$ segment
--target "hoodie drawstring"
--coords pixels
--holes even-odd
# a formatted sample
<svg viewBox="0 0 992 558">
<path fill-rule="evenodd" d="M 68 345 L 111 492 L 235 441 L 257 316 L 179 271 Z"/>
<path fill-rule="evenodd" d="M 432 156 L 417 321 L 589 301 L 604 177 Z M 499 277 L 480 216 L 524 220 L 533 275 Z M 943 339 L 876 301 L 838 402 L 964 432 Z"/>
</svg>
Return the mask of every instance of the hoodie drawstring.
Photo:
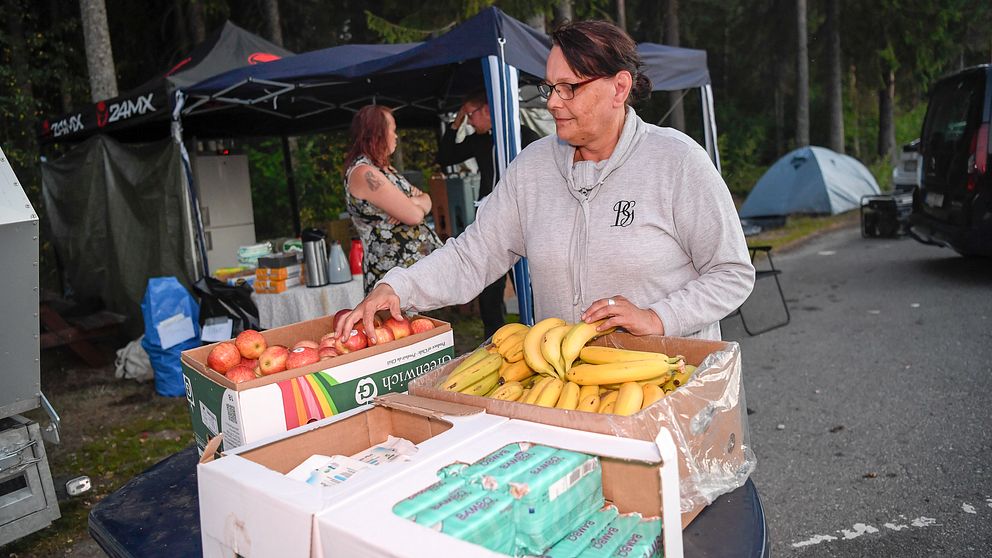
<svg viewBox="0 0 992 558">
<path fill-rule="evenodd" d="M 590 202 L 603 185 L 603 181 L 599 181 L 590 192 L 579 200 L 579 206 L 574 222 L 570 239 L 569 258 L 570 267 L 573 271 L 572 277 L 573 281 L 573 306 L 579 306 L 582 302 L 586 287 L 586 275 L 585 271 L 587 254 L 588 238 L 591 222 Z M 580 216 L 581 218 L 581 231 L 577 234 L 576 229 L 580 227 Z"/>
</svg>

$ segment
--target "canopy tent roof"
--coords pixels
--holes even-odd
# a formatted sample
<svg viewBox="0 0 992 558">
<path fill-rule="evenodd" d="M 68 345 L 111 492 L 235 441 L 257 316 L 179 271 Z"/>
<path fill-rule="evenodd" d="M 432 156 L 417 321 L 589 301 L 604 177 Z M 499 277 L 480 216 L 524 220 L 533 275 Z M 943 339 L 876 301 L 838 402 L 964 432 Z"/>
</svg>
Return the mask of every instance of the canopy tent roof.
<svg viewBox="0 0 992 558">
<path fill-rule="evenodd" d="M 374 101 L 394 107 L 399 123 L 404 126 L 435 126 L 438 113 L 456 106 L 463 95 L 482 87 L 483 77 L 479 59 L 503 54 L 506 62 L 531 75 L 542 75 L 550 43 L 546 36 L 494 8 L 488 8 L 442 35 L 424 42 L 395 45 L 346 45 L 303 54 L 279 61 L 272 68 L 243 68 L 210 79 L 183 90 L 190 97 L 183 117 L 184 128 L 194 134 L 209 130 L 215 133 L 231 135 L 253 135 L 263 130 L 268 134 L 289 134 L 345 127 L 359 107 Z"/>
<path fill-rule="evenodd" d="M 651 79 L 653 91 L 672 91 L 700 87 L 710 84 L 710 78 L 708 70 L 706 51 L 649 43 L 640 43 L 637 48 L 643 62 L 645 75 Z"/>
<path fill-rule="evenodd" d="M 161 139 L 168 135 L 171 116 L 171 94 L 174 90 L 184 88 L 218 74 L 240 67 L 258 65 L 294 54 L 227 21 L 223 26 L 209 36 L 173 67 L 138 87 L 119 96 L 89 105 L 79 110 L 44 120 L 40 125 L 39 138 L 42 143 L 52 143 L 58 141 L 80 141 L 96 133 L 105 133 L 124 140 L 142 140 Z"/>
<path fill-rule="evenodd" d="M 345 45 L 302 54 L 261 66 L 240 68 L 211 78 L 183 90 L 189 98 L 183 115 L 184 129 L 195 135 L 215 134 L 220 135 L 293 134 L 348 126 L 355 110 L 373 101 L 393 107 L 399 123 L 404 126 L 436 126 L 438 113 L 456 108 L 465 94 L 480 88 L 483 81 L 481 64 L 473 63 L 487 56 L 502 56 L 506 63 L 520 70 L 522 83 L 535 83 L 543 77 L 551 42 L 547 36 L 493 8 L 488 8 L 442 35 L 426 42 L 397 45 Z M 672 90 L 704 86 L 709 83 L 705 51 L 645 43 L 638 46 L 655 90 Z"/>
</svg>

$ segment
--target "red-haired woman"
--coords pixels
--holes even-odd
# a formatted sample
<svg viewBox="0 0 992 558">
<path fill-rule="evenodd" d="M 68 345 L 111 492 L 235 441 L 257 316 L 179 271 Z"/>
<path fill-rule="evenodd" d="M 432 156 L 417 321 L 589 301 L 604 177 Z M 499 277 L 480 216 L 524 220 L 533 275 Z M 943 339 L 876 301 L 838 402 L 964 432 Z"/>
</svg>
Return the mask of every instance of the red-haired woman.
<svg viewBox="0 0 992 558">
<path fill-rule="evenodd" d="M 389 164 L 389 158 L 397 146 L 396 124 L 390 109 L 379 105 L 370 105 L 362 108 L 353 118 L 350 129 L 352 145 L 345 159 L 345 170 L 347 209 L 361 237 L 364 247 L 363 267 L 365 292 L 368 293 L 385 273 L 396 266 L 408 267 L 441 245 L 439 238 L 425 223 L 425 218 L 431 209 L 430 197 L 411 184 Z"/>
</svg>

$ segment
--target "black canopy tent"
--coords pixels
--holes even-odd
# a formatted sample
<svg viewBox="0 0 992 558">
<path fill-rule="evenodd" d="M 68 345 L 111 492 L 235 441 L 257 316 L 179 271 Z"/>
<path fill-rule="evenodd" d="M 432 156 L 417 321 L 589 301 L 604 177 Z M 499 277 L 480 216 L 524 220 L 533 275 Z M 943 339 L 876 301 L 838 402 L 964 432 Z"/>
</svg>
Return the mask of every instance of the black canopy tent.
<svg viewBox="0 0 992 558">
<path fill-rule="evenodd" d="M 56 159 L 42 159 L 42 190 L 62 275 L 77 298 L 99 297 L 110 310 L 128 315 L 128 330 L 137 335 L 142 327 L 140 304 L 148 277 L 171 274 L 189 285 L 201 275 L 204 250 L 195 194 L 192 190 L 182 145 L 170 139 L 176 90 L 239 66 L 264 63 L 293 54 L 230 23 L 226 23 L 167 71 L 130 92 L 42 122 L 38 139 L 43 146 L 74 144 L 73 149 Z"/>
<path fill-rule="evenodd" d="M 78 142 L 98 133 L 109 135 L 121 141 L 129 142 L 158 140 L 169 137 L 173 92 L 232 69 L 248 65 L 256 65 L 289 56 L 293 53 L 247 31 L 230 22 L 226 22 L 171 68 L 140 86 L 116 97 L 97 102 L 72 112 L 43 120 L 38 131 L 41 144 L 60 142 Z"/>
</svg>

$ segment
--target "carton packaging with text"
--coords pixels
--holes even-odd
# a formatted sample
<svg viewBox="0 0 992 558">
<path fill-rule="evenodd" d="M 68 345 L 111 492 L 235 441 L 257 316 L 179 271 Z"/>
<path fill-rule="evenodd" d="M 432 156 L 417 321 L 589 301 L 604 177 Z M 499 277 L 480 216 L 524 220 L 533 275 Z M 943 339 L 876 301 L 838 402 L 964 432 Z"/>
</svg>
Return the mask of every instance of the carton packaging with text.
<svg viewBox="0 0 992 558">
<path fill-rule="evenodd" d="M 236 384 L 205 365 L 213 344 L 182 352 L 181 361 L 194 436 L 201 452 L 209 439 L 222 432 L 224 448 L 229 449 L 316 421 L 369 402 L 378 395 L 406 391 L 409 381 L 449 362 L 455 353 L 453 335 L 449 323 L 431 319 L 435 325 L 433 329 L 298 368 Z M 332 330 L 333 316 L 262 331 L 267 343 L 291 347 L 302 339 L 316 340 Z"/>
<path fill-rule="evenodd" d="M 215 459 L 213 451 L 204 453 L 197 471 L 203 553 L 205 557 L 241 555 L 245 558 L 275 556 L 286 558 L 320 556 L 312 549 L 314 516 L 331 507 L 350 507 L 350 501 L 376 499 L 380 485 L 422 467 L 435 471 L 446 452 L 465 444 L 507 422 L 507 418 L 485 414 L 481 409 L 399 394 L 389 394 L 367 405 L 286 433 L 224 452 L 222 457 Z M 338 484 L 326 486 L 310 484 L 286 475 L 315 455 L 356 456 L 390 438 L 399 438 L 415 444 L 417 450 L 406 458 L 366 467 Z"/>
</svg>

